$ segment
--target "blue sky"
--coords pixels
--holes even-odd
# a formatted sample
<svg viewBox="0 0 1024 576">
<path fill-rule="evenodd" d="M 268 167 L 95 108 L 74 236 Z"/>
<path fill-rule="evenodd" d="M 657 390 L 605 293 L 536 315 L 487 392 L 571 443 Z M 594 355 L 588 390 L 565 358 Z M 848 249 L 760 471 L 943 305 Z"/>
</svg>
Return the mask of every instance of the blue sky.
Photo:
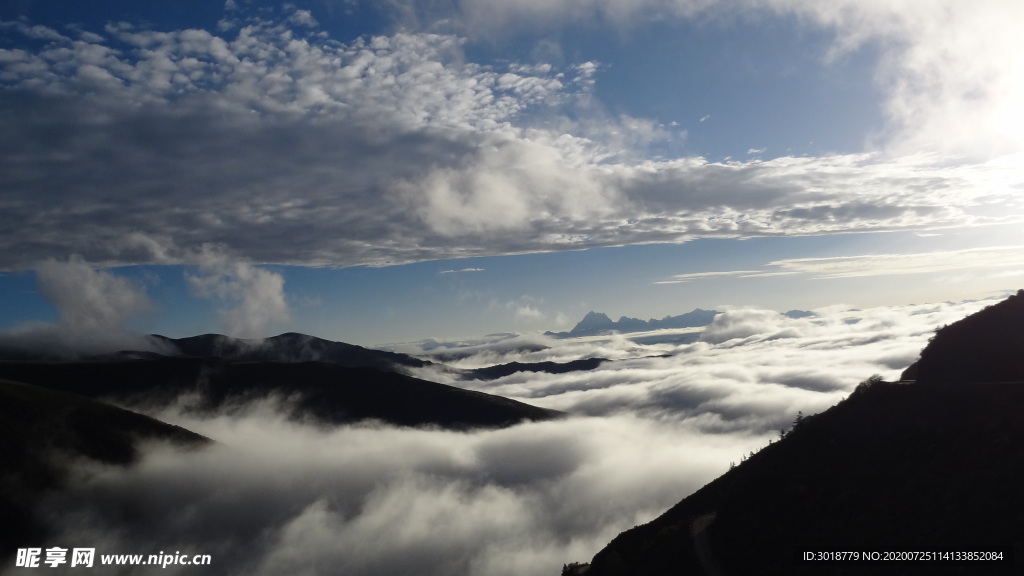
<svg viewBox="0 0 1024 576">
<path fill-rule="evenodd" d="M 254 338 L 292 330 L 363 344 L 570 327 L 589 310 L 647 318 L 705 308 L 760 306 L 782 310 L 844 304 L 858 307 L 987 297 L 1019 288 L 1024 272 L 1020 235 L 1024 181 L 1024 7 L 1009 1 L 896 2 L 783 0 L 523 0 L 234 2 L 13 2 L 0 7 L 0 331 L 17 338 L 52 330 L 160 332 L 174 337 L 214 331 Z"/>
</svg>

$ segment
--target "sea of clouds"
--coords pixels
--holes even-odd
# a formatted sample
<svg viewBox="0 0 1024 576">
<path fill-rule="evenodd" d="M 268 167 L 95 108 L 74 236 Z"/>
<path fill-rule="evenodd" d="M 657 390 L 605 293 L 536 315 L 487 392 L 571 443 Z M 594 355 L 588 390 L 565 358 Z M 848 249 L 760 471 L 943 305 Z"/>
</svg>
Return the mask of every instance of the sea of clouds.
<svg viewBox="0 0 1024 576">
<path fill-rule="evenodd" d="M 210 417 L 171 407 L 150 414 L 216 439 L 214 446 L 186 453 L 164 445 L 150 445 L 142 462 L 130 468 L 78 464 L 69 488 L 40 502 L 40 517 L 55 533 L 45 547 L 95 547 L 98 554 L 211 554 L 211 567 L 169 566 L 165 574 L 528 575 L 556 575 L 564 563 L 588 560 L 622 530 L 647 522 L 776 437 L 798 413 L 817 413 L 840 401 L 873 373 L 894 380 L 916 357 L 936 327 L 957 320 L 995 301 L 851 309 L 818 309 L 815 316 L 796 320 L 768 310 L 736 309 L 720 314 L 695 343 L 638 345 L 626 336 L 561 340 L 535 335 L 508 335 L 466 343 L 428 343 L 429 353 L 459 357 L 451 366 L 465 368 L 508 362 L 564 361 L 592 357 L 609 358 L 596 370 L 557 374 L 521 372 L 491 381 L 468 380 L 458 371 L 427 367 L 420 376 L 568 412 L 571 417 L 495 430 L 462 432 L 394 427 L 372 422 L 336 427 L 285 419 L 281 399 L 267 398 Z M 103 573 L 152 574 L 149 566 Z"/>
</svg>

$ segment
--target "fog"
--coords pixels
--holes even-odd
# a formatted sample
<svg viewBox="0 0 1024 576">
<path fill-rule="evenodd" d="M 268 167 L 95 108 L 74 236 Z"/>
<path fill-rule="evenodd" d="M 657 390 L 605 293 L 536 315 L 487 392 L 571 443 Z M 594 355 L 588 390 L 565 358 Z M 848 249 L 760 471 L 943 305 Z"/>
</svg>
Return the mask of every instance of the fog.
<svg viewBox="0 0 1024 576">
<path fill-rule="evenodd" d="M 470 342 L 468 347 L 433 341 L 420 348 L 464 355 L 459 363 L 560 360 L 599 356 L 613 359 L 592 371 L 561 374 L 519 373 L 491 381 L 459 381 L 459 372 L 431 369 L 420 374 L 570 413 L 567 419 L 472 432 L 401 428 L 370 422 L 338 427 L 286 420 L 283 398 L 267 398 L 204 417 L 177 405 L 149 413 L 217 440 L 213 447 L 185 453 L 163 445 L 149 445 L 142 463 L 130 468 L 77 465 L 71 488 L 40 503 L 42 518 L 56 533 L 44 546 L 95 547 L 98 554 L 211 554 L 212 567 L 167 567 L 166 574 L 556 575 L 564 563 L 588 560 L 622 530 L 650 520 L 787 429 L 797 412 L 816 413 L 840 401 L 861 381 L 876 373 L 893 380 L 914 359 L 936 327 L 959 319 L 992 301 L 850 310 L 841 307 L 817 310 L 814 317 L 793 319 L 765 310 L 735 309 L 721 314 L 693 344 L 636 344 L 624 336 L 571 340 L 509 335 Z"/>
<path fill-rule="evenodd" d="M 602 418 L 582 417 L 471 433 L 397 428 L 370 424 L 329 429 L 282 420 L 277 402 L 269 400 L 229 416 L 200 420 L 171 411 L 161 417 L 217 439 L 216 447 L 188 454 L 153 445 L 143 463 L 131 469 L 82 467 L 73 488 L 45 502 L 43 508 L 57 530 L 52 545 L 97 547 L 97 553 L 166 553 L 211 554 L 215 563 L 201 573 L 234 574 L 357 574 L 494 575 L 557 574 L 563 562 L 588 559 L 620 531 L 650 519 L 727 468 L 743 451 L 756 448 L 762 441 L 751 434 L 709 435 L 686 423 L 663 424 L 627 415 Z M 181 574 L 200 570 L 181 566 Z"/>
</svg>

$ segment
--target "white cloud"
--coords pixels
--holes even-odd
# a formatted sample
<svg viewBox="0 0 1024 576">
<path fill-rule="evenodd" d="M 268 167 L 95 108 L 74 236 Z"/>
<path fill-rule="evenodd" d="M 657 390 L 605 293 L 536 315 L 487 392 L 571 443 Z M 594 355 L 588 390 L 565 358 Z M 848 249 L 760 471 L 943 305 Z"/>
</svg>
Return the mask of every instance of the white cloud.
<svg viewBox="0 0 1024 576">
<path fill-rule="evenodd" d="M 631 33 L 642 34 L 642 24 L 663 18 L 766 18 L 795 15 L 806 25 L 828 29 L 837 35 L 831 50 L 824 58 L 835 60 L 868 44 L 880 51 L 877 76 L 891 124 L 882 144 L 900 153 L 925 149 L 984 156 L 1019 150 L 1024 143 L 1024 115 L 1019 104 L 1024 98 L 1024 44 L 1018 24 L 1024 16 L 1024 7 L 1012 0 L 908 2 L 845 0 L 824 3 L 813 0 L 612 0 L 589 2 L 574 0 L 491 2 L 485 0 L 460 0 L 457 13 L 442 16 L 463 19 L 470 34 L 507 35 L 529 27 L 551 29 L 598 22 L 609 23 Z"/>
<path fill-rule="evenodd" d="M 229 36 L 200 30 L 154 31 L 123 24 L 108 25 L 105 36 L 57 39 L 38 51 L 2 50 L 5 116 L 0 143 L 19 154 L 1 173 L 0 225 L 9 232 L 0 239 L 0 267 L 11 269 L 74 252 L 104 264 L 153 262 L 200 253 L 202 244 L 220 244 L 248 261 L 305 265 L 386 264 L 444 258 L 535 252 L 654 242 L 683 242 L 694 238 L 824 234 L 855 231 L 908 230 L 1019 221 L 1024 210 L 1016 188 L 1021 182 L 1019 163 L 1012 158 L 968 165 L 930 154 L 889 157 L 875 153 L 807 158 L 714 162 L 701 158 L 642 160 L 644 146 L 673 135 L 651 120 L 605 114 L 587 91 L 565 77 L 599 81 L 593 61 L 560 69 L 550 64 L 510 63 L 501 70 L 466 61 L 459 36 L 402 32 L 341 45 L 304 26 L 252 21 Z M 148 238 L 177 250 L 161 254 L 127 238 Z M 55 125 L 64 136 L 56 143 L 46 136 Z M 525 2 L 516 9 L 542 9 Z"/>
<path fill-rule="evenodd" d="M 649 519 L 727 468 L 729 460 L 761 445 L 761 439 L 738 433 L 730 437 L 701 434 L 689 426 L 661 424 L 630 417 L 580 418 L 468 433 L 393 428 L 369 425 L 324 429 L 284 422 L 267 404 L 246 414 L 208 419 L 168 412 L 160 416 L 216 439 L 218 444 L 204 451 L 182 454 L 155 446 L 136 467 L 91 469 L 63 492 L 43 502 L 43 518 L 53 518 L 54 539 L 77 541 L 101 551 L 170 549 L 213 555 L 212 573 L 389 575 L 394 574 L 520 576 L 552 574 L 565 562 L 588 558 L 620 531 Z M 125 506 L 137 512 L 130 528 L 122 522 Z"/>
<path fill-rule="evenodd" d="M 268 336 L 268 330 L 272 327 L 288 321 L 290 317 L 289 308 L 285 297 L 283 276 L 240 260 L 232 259 L 223 252 L 207 246 L 198 257 L 199 265 L 199 274 L 186 276 L 189 285 L 199 296 L 212 299 L 227 306 L 219 312 L 224 327 L 228 335 L 243 338 L 260 338 Z"/>
<path fill-rule="evenodd" d="M 736 310 L 728 310 L 717 315 L 712 322 L 706 327 L 701 336 L 701 341 L 717 344 L 737 338 L 743 338 L 768 333 L 775 333 L 781 330 L 786 323 L 786 318 L 776 311 L 740 309 Z"/>
<path fill-rule="evenodd" d="M 766 5 L 783 12 L 794 13 L 835 31 L 837 35 L 836 54 L 856 49 L 868 43 L 875 43 L 883 52 L 878 76 L 880 85 L 888 96 L 887 111 L 893 121 L 894 147 L 901 150 L 939 149 L 983 156 L 1008 150 L 1019 151 L 1024 142 L 1024 116 L 1020 112 L 1020 103 L 1024 97 L 1024 43 L 1018 24 L 1024 16 L 1024 6 L 1011 0 L 985 0 L 967 3 L 956 0 L 942 0 L 926 3 L 847 0 L 825 3 L 802 0 L 758 0 L 755 4 Z"/>
<path fill-rule="evenodd" d="M 462 383 L 476 389 L 547 407 L 590 415 L 637 414 L 661 420 L 690 422 L 709 433 L 743 430 L 765 434 L 787 424 L 798 409 L 813 414 L 835 403 L 873 373 L 894 381 L 910 365 L 938 326 L 953 322 L 993 302 L 981 301 L 850 310 L 840 307 L 817 309 L 814 317 L 791 319 L 771 310 L 737 309 L 725 311 L 704 331 L 701 341 L 690 344 L 638 344 L 622 336 L 603 339 L 555 339 L 509 340 L 473 347 L 471 356 L 453 364 L 467 369 L 481 365 L 512 362 L 566 361 L 596 357 L 614 359 L 597 370 L 558 374 L 518 373 L 492 381 Z M 444 349 L 444 355 L 456 356 L 459 349 Z M 434 378 L 446 376 L 432 372 Z"/>
<path fill-rule="evenodd" d="M 693 273 L 674 275 L 671 279 L 654 283 L 666 284 L 710 278 L 735 277 L 745 278 L 786 275 L 805 274 L 817 279 L 825 279 L 950 272 L 983 269 L 1012 269 L 998 274 L 1012 274 L 1024 264 L 1024 246 L 995 246 L 991 247 L 921 253 L 891 253 L 815 258 L 801 258 L 772 261 L 766 264 L 767 269 Z"/>
<path fill-rule="evenodd" d="M 21 325 L 0 333 L 0 348 L 70 357 L 114 352 L 127 349 L 161 351 L 160 347 L 145 336 L 131 331 L 133 322 L 146 315 L 153 307 L 144 286 L 109 271 L 96 269 L 78 256 L 73 256 L 66 261 L 48 260 L 36 266 L 37 287 L 40 294 L 57 309 L 58 319 L 51 323 L 38 322 Z"/>
</svg>

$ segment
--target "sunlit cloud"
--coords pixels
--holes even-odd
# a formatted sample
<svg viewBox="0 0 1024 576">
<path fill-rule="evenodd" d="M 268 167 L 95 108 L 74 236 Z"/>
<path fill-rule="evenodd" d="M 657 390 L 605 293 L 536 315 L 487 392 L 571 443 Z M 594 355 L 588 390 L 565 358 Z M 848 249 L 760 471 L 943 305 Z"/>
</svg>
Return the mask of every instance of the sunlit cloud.
<svg viewBox="0 0 1024 576">
<path fill-rule="evenodd" d="M 204 244 L 220 244 L 244 261 L 315 266 L 382 265 L 436 259 L 540 252 L 696 239 L 927 229 L 1020 221 L 1020 165 L 1004 159 L 969 164 L 932 152 L 895 155 L 878 153 L 715 162 L 699 157 L 645 159 L 644 147 L 667 138 L 685 137 L 652 120 L 600 112 L 586 86 L 600 81 L 597 62 L 482 65 L 466 59 L 463 36 L 412 31 L 342 43 L 328 39 L 302 11 L 291 10 L 279 21 L 257 19 L 218 34 L 201 30 L 157 30 L 113 22 L 99 34 L 70 36 L 50 28 L 7 23 L 8 32 L 44 40 L 38 50 L 2 49 L 1 98 L 7 110 L 0 144 L 15 151 L 1 172 L 0 221 L 8 232 L 0 240 L 0 268 L 14 269 L 73 253 L 106 265 L 195 261 Z M 45 136 L 56 124 L 66 136 L 56 143 Z M 542 9 L 526 2 L 515 10 Z"/>
<path fill-rule="evenodd" d="M 767 263 L 764 270 L 751 270 L 679 274 L 657 284 L 666 284 L 732 277 L 747 278 L 803 274 L 815 279 L 825 279 L 953 272 L 966 270 L 1012 268 L 999 274 L 1013 274 L 1024 265 L 1024 246 L 997 246 L 992 247 L 947 251 L 895 254 L 890 253 L 819 258 L 804 258 L 780 260 Z"/>
<path fill-rule="evenodd" d="M 186 274 L 186 280 L 196 295 L 214 300 L 222 305 L 219 314 L 226 333 L 239 338 L 260 338 L 269 336 L 268 331 L 271 327 L 288 321 L 290 317 L 289 307 L 285 297 L 284 282 L 282 275 L 230 257 L 226 253 L 206 245 L 198 258 L 200 263 L 198 274 Z"/>
<path fill-rule="evenodd" d="M 78 256 L 73 256 L 66 261 L 48 260 L 36 266 L 37 290 L 56 310 L 59 317 L 53 322 L 30 322 L 0 332 L 0 349 L 22 353 L 71 357 L 114 352 L 126 349 L 165 351 L 161 344 L 133 331 L 132 323 L 153 311 L 154 306 L 147 293 L 146 286 L 107 270 L 97 269 Z"/>
</svg>

